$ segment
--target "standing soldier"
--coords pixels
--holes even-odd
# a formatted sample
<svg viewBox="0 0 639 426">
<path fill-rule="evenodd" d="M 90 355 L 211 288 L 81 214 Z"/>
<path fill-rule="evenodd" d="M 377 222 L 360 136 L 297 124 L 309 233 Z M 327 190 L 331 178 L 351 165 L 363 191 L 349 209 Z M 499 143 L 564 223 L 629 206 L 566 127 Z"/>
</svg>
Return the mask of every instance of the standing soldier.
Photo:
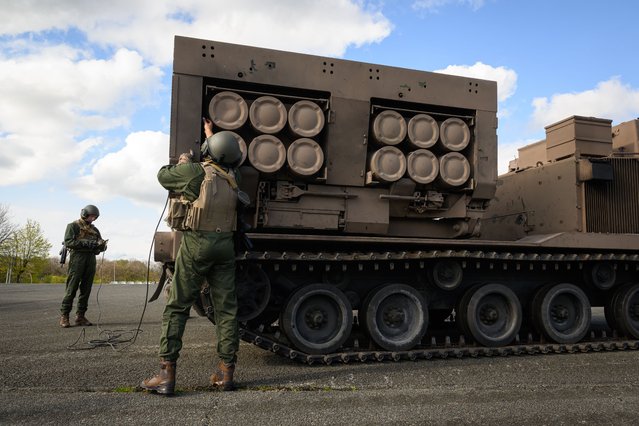
<svg viewBox="0 0 639 426">
<path fill-rule="evenodd" d="M 233 375 L 239 347 L 239 337 L 235 280 L 235 257 L 233 232 L 236 228 L 237 185 L 235 168 L 240 162 L 242 155 L 238 142 L 231 132 L 223 131 L 213 134 L 211 121 L 204 118 L 204 132 L 207 140 L 201 146 L 202 163 L 193 163 L 183 155 L 177 165 L 166 165 L 158 171 L 158 181 L 166 189 L 180 194 L 183 204 L 187 209 L 186 218 L 183 225 L 172 223 L 173 228 L 184 231 L 176 260 L 174 274 L 168 300 L 164 310 L 160 343 L 160 374 L 142 382 L 141 387 L 161 394 L 172 395 L 175 387 L 176 364 L 182 344 L 182 337 L 192 304 L 199 295 L 203 281 L 208 280 L 215 317 L 217 341 L 217 352 L 220 359 L 217 370 L 211 377 L 211 383 L 225 390 L 233 390 Z"/>
<path fill-rule="evenodd" d="M 64 240 L 65 248 L 71 250 L 66 285 L 66 293 L 61 306 L 61 315 L 59 323 L 62 328 L 70 328 L 69 317 L 77 290 L 80 289 L 75 321 L 75 325 L 82 326 L 91 326 L 92 324 L 85 316 L 96 270 L 96 255 L 106 250 L 107 241 L 102 239 L 99 230 L 92 224 L 100 215 L 98 208 L 93 205 L 87 205 L 81 211 L 81 218 L 67 225 Z"/>
</svg>

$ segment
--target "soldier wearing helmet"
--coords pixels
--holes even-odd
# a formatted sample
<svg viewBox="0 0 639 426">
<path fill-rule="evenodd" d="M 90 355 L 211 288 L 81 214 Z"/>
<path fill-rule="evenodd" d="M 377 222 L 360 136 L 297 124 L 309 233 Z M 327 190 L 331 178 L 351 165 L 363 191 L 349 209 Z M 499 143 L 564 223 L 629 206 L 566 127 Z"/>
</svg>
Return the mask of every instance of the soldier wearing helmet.
<svg viewBox="0 0 639 426">
<path fill-rule="evenodd" d="M 91 326 L 92 324 L 85 315 L 96 269 L 96 255 L 106 250 L 108 241 L 102 239 L 100 232 L 92 223 L 101 215 L 98 209 L 95 205 L 87 205 L 80 211 L 80 219 L 68 224 L 65 231 L 64 244 L 71 252 L 66 283 L 66 293 L 61 305 L 61 315 L 59 323 L 61 327 L 66 328 L 70 327 L 69 317 L 77 291 L 80 290 L 76 312 L 75 325 L 82 326 Z"/>
<path fill-rule="evenodd" d="M 201 146 L 201 163 L 191 163 L 188 153 L 181 155 L 178 164 L 163 166 L 158 173 L 158 181 L 166 189 L 180 194 L 182 200 L 188 207 L 184 226 L 177 228 L 183 231 L 182 239 L 176 260 L 172 283 L 167 303 L 164 309 L 159 353 L 161 370 L 159 374 L 142 382 L 142 388 L 162 394 L 174 393 L 176 364 L 182 344 L 182 337 L 191 306 L 199 295 L 203 281 L 207 279 L 216 320 L 217 352 L 220 359 L 217 370 L 211 377 L 211 383 L 225 390 L 233 389 L 233 375 L 239 347 L 239 333 L 237 317 L 237 302 L 235 282 L 235 255 L 233 234 L 236 228 L 237 182 L 237 167 L 243 157 L 238 142 L 231 132 L 223 131 L 213 134 L 211 120 L 202 119 L 206 139 Z"/>
</svg>

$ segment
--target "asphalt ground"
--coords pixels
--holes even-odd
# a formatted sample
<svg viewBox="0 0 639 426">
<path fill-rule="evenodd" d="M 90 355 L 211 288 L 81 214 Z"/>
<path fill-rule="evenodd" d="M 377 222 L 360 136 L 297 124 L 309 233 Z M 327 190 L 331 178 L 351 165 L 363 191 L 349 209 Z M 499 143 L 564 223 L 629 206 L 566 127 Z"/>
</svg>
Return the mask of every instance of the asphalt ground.
<svg viewBox="0 0 639 426">
<path fill-rule="evenodd" d="M 0 292 L 0 424 L 190 424 L 279 424 L 283 425 L 362 424 L 636 424 L 639 413 L 639 350 L 573 354 L 496 357 L 309 366 L 286 360 L 246 343 L 241 344 L 236 380 L 239 389 L 232 393 L 210 389 L 208 380 L 215 364 L 214 329 L 207 319 L 194 316 L 188 321 L 177 371 L 177 396 L 167 397 L 147 393 L 138 388 L 138 384 L 158 371 L 157 352 L 163 299 L 148 305 L 135 342 L 117 344 L 116 348 L 100 345 L 92 349 L 85 342 L 95 339 L 99 345 L 110 336 L 119 341 L 130 337 L 140 321 L 147 289 L 145 285 L 107 285 L 94 287 L 86 317 L 99 326 L 63 329 L 58 326 L 59 307 L 64 291 L 64 285 L 28 284 L 1 284 Z"/>
</svg>

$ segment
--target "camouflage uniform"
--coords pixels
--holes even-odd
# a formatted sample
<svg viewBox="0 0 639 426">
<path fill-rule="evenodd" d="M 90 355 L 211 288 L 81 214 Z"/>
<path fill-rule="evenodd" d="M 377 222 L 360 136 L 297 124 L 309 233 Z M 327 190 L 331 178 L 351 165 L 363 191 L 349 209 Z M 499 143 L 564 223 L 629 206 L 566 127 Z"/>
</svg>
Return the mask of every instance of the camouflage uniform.
<svg viewBox="0 0 639 426">
<path fill-rule="evenodd" d="M 221 360 L 229 365 L 236 362 L 236 354 L 239 348 L 239 335 L 237 317 L 237 300 L 235 282 L 235 258 L 233 232 L 199 231 L 184 231 L 176 260 L 173 281 L 163 316 L 162 332 L 159 354 L 161 358 L 167 361 L 176 361 L 182 346 L 182 337 L 192 304 L 199 295 L 202 283 L 206 279 L 209 283 L 211 300 L 214 308 L 217 331 L 217 351 Z M 198 162 L 163 166 L 158 173 L 158 180 L 165 189 L 182 194 L 189 202 L 198 198 L 205 173 L 202 166 Z M 218 207 L 223 209 L 232 207 L 221 205 Z"/>
<path fill-rule="evenodd" d="M 65 246 L 71 251 L 68 267 L 68 274 L 66 282 L 66 293 L 61 306 L 61 314 L 68 315 L 72 309 L 74 299 L 78 289 L 81 291 L 78 299 L 77 314 L 82 316 L 86 311 L 96 269 L 96 255 L 103 251 L 98 247 L 102 239 L 99 230 L 93 225 L 84 221 L 83 219 L 79 219 L 67 225 L 64 238 Z"/>
</svg>

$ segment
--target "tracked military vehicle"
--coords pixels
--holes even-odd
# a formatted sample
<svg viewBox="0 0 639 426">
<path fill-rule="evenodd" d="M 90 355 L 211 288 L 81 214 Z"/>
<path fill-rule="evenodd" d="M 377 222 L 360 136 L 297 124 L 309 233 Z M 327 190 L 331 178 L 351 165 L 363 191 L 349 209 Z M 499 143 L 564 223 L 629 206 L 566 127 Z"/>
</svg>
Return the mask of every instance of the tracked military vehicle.
<svg viewBox="0 0 639 426">
<path fill-rule="evenodd" d="M 243 151 L 241 188 L 252 200 L 243 215 L 253 247 L 238 254 L 238 294 L 243 339 L 282 356 L 311 363 L 552 352 L 639 348 L 639 125 L 637 120 L 612 127 L 610 120 L 575 116 L 546 127 L 547 139 L 521 149 L 507 174 L 497 177 L 497 85 L 491 81 L 180 37 L 175 39 L 169 158 L 174 164 L 182 152 L 199 151 L 202 116 L 212 119 L 216 131 L 232 131 Z M 156 235 L 155 259 L 164 263 L 169 279 L 180 239 L 179 232 L 160 232 Z M 196 311 L 213 319 L 206 282 L 196 306 Z M 604 308 L 607 325 L 591 326 L 592 308 Z"/>
</svg>

